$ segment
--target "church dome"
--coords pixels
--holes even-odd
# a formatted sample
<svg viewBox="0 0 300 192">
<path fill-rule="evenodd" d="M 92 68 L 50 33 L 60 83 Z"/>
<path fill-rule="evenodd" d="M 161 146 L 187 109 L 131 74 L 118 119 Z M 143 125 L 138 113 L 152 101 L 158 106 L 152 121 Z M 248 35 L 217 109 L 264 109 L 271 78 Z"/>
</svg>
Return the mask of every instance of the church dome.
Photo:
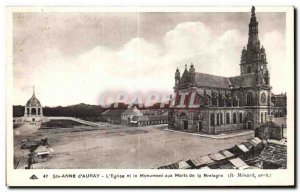
<svg viewBox="0 0 300 192">
<path fill-rule="evenodd" d="M 36 98 L 34 89 L 33 92 L 33 94 L 31 98 L 27 101 L 26 106 L 27 107 L 42 107 L 40 101 Z"/>
</svg>

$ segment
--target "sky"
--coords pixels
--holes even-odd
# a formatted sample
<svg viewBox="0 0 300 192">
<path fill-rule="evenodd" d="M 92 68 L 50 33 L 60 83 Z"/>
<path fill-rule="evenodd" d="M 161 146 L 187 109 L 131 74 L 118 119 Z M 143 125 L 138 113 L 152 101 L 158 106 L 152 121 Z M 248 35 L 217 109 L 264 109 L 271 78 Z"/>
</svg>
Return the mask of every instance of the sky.
<svg viewBox="0 0 300 192">
<path fill-rule="evenodd" d="M 100 95 L 109 91 L 124 91 L 131 93 L 154 91 L 172 93 L 174 84 L 174 74 L 177 67 L 183 72 L 184 66 L 193 63 L 197 72 L 229 77 L 239 75 L 241 70 L 239 66 L 242 48 L 247 45 L 248 35 L 248 26 L 251 14 L 249 8 L 249 12 L 230 12 L 208 13 L 191 12 L 187 13 L 171 12 L 146 12 L 142 13 L 134 12 L 104 12 L 100 13 L 78 12 L 37 12 L 27 13 L 23 12 L 13 13 L 13 75 L 14 105 L 24 105 L 32 94 L 32 86 L 35 86 L 36 96 L 41 102 L 43 106 L 63 106 L 81 103 L 98 104 Z M 290 74 L 285 73 L 286 57 L 285 13 L 267 13 L 257 12 L 256 16 L 259 23 L 259 37 L 261 44 L 265 47 L 273 92 L 278 93 L 285 92 L 285 84 Z"/>
</svg>

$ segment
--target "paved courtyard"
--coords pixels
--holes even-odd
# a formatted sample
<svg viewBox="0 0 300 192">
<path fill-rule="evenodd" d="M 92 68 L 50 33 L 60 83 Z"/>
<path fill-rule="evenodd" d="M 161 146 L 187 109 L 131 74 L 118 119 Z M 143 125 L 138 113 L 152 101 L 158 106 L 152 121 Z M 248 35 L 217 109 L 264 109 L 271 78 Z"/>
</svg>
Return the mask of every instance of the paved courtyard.
<svg viewBox="0 0 300 192">
<path fill-rule="evenodd" d="M 54 152 L 50 160 L 42 163 L 34 164 L 34 169 L 55 168 L 154 168 L 181 160 L 187 160 L 191 158 L 195 158 L 224 149 L 229 148 L 238 143 L 244 142 L 254 134 L 242 135 L 235 137 L 219 139 L 207 138 L 184 133 L 166 131 L 166 125 L 162 125 L 141 127 L 129 127 L 118 125 L 110 125 L 97 128 L 85 127 L 77 129 L 70 128 L 66 129 L 40 129 L 35 133 L 26 136 L 26 134 L 20 134 L 20 131 L 15 134 L 15 156 L 19 156 L 28 154 L 28 150 L 24 149 L 20 150 L 20 144 L 22 139 L 27 138 L 38 139 L 47 137 L 50 145 Z M 15 129 L 15 133 L 18 130 L 25 130 L 32 125 L 25 125 L 27 128 L 22 127 Z"/>
</svg>

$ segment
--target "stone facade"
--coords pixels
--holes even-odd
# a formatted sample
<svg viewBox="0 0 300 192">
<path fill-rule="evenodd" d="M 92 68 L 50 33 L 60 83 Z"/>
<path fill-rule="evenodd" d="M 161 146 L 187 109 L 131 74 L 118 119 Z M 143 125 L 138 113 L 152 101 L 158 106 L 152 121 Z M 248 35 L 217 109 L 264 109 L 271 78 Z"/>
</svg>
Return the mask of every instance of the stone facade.
<svg viewBox="0 0 300 192">
<path fill-rule="evenodd" d="M 276 117 L 283 117 L 287 115 L 287 97 L 286 93 L 283 93 L 279 94 L 275 94 L 277 95 L 273 94 L 271 96 L 271 100 L 274 105 L 273 108 L 274 114 L 271 115 L 274 115 Z"/>
<path fill-rule="evenodd" d="M 179 130 L 186 130 L 194 132 L 201 132 L 209 134 L 218 134 L 224 132 L 246 129 L 252 130 L 266 121 L 267 116 L 272 113 L 271 93 L 270 76 L 268 69 L 265 49 L 260 44 L 258 36 L 258 24 L 255 13 L 255 8 L 252 6 L 249 28 L 249 34 L 247 48 L 243 47 L 240 66 L 240 75 L 233 77 L 223 77 L 196 72 L 194 65 L 192 63 L 188 71 L 187 64 L 182 75 L 177 67 L 175 74 L 175 80 L 174 93 L 175 91 L 174 107 L 169 110 L 169 128 Z"/>
<path fill-rule="evenodd" d="M 121 114 L 126 110 L 111 110 L 109 109 L 107 110 L 101 114 L 101 120 L 105 122 L 108 122 L 114 124 L 121 124 L 122 120 L 121 119 Z"/>
<path fill-rule="evenodd" d="M 130 126 L 135 126 L 137 127 L 150 125 L 167 124 L 168 122 L 168 116 L 166 115 L 144 115 L 142 116 L 134 116 L 131 121 Z"/>
</svg>

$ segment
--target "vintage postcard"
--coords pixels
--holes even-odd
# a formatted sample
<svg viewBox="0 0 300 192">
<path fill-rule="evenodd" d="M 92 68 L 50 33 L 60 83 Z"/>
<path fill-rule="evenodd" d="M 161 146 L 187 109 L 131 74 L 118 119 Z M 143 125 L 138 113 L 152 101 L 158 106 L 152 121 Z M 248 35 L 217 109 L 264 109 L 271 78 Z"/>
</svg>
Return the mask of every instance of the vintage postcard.
<svg viewBox="0 0 300 192">
<path fill-rule="evenodd" d="M 14 186 L 238 186 L 295 186 L 295 153 L 294 94 L 294 6 L 263 7 L 257 6 L 234 7 L 7 7 L 6 22 L 7 115 L 6 132 L 7 186 Z"/>
</svg>

